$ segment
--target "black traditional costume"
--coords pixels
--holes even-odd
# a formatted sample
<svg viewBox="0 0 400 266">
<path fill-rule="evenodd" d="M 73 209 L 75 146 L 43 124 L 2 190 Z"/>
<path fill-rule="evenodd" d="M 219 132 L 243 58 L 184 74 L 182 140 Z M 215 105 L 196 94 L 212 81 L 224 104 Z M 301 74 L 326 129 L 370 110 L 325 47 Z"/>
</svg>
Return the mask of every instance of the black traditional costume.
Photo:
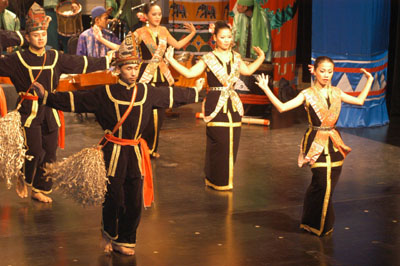
<svg viewBox="0 0 400 266">
<path fill-rule="evenodd" d="M 207 133 L 206 160 L 205 165 L 206 185 L 218 190 L 229 190 L 233 188 L 233 183 L 234 165 L 238 151 L 241 129 L 241 117 L 243 114 L 243 107 L 238 94 L 234 91 L 234 87 L 237 82 L 240 82 L 239 77 L 239 69 L 241 58 L 238 53 L 232 52 L 230 62 L 222 62 L 215 53 L 211 52 L 201 57 L 207 66 L 207 81 L 210 88 L 205 100 L 204 107 L 204 119 L 207 124 L 206 135 Z"/>
<path fill-rule="evenodd" d="M 139 46 L 142 62 L 139 73 L 139 82 L 144 83 L 149 83 L 155 86 L 172 86 L 174 80 L 170 71 L 164 60 L 164 54 L 168 45 L 167 42 L 168 30 L 164 27 L 160 27 L 160 32 L 156 37 L 149 28 L 145 26 L 136 30 L 134 34 Z M 153 110 L 153 115 L 150 119 L 143 133 L 143 138 L 147 141 L 151 153 L 155 153 L 157 150 L 160 130 L 165 117 L 165 109 L 160 109 L 158 108 Z"/>
<path fill-rule="evenodd" d="M 333 191 L 338 181 L 341 172 L 343 161 L 347 153 L 352 150 L 344 144 L 339 133 L 335 128 L 336 123 L 340 113 L 341 103 L 341 92 L 339 88 L 333 87 L 330 90 L 328 99 L 323 98 L 320 94 L 317 89 L 313 87 L 302 91 L 305 97 L 305 108 L 308 114 L 309 126 L 303 138 L 298 162 L 300 167 L 306 164 L 310 164 L 313 175 L 311 183 L 307 190 L 304 202 L 302 222 L 300 227 L 319 236 L 328 234 L 333 231 L 334 215 L 332 200 Z"/>
<path fill-rule="evenodd" d="M 98 87 L 91 90 L 71 92 L 46 93 L 43 101 L 46 105 L 60 110 L 72 112 L 85 112 L 94 113 L 98 122 L 105 132 L 106 144 L 102 146 L 107 174 L 109 182 L 103 206 L 102 232 L 113 244 L 130 248 L 136 247 L 136 232 L 140 219 L 142 204 L 149 207 L 153 200 L 153 193 L 147 193 L 149 187 L 152 191 L 152 178 L 148 175 L 151 170 L 149 150 L 142 134 L 150 119 L 154 108 L 170 108 L 198 101 L 198 93 L 196 89 L 179 87 L 154 87 L 149 84 L 138 83 L 128 84 L 120 79 L 117 84 Z M 131 35 L 127 35 L 119 50 L 118 56 L 132 54 L 132 58 L 122 59 L 131 64 L 139 64 L 138 59 L 134 51 L 136 47 Z"/>
<path fill-rule="evenodd" d="M 28 147 L 27 155 L 33 156 L 33 160 L 26 160 L 24 168 L 25 180 L 27 184 L 32 186 L 33 191 L 46 194 L 51 192 L 52 184 L 52 180 L 43 178 L 43 165 L 56 160 L 57 141 L 59 137 L 58 128 L 62 126 L 63 122 L 63 118 L 62 114 L 53 109 L 46 106 L 39 106 L 35 93 L 25 93 L 35 79 L 49 92 L 55 91 L 62 73 L 85 73 L 108 68 L 109 64 L 107 58 L 91 58 L 64 54 L 54 50 L 45 51 L 41 54 L 37 54 L 30 48 L 22 52 L 18 51 L 10 55 L 6 55 L 0 59 L 0 76 L 6 76 L 10 78 L 20 96 L 24 100 L 18 110 L 21 116 L 21 122 L 24 130 L 27 149 Z M 34 3 L 28 13 L 27 20 L 27 32 L 47 29 L 49 20 L 45 18 L 44 11 L 38 4 Z"/>
</svg>

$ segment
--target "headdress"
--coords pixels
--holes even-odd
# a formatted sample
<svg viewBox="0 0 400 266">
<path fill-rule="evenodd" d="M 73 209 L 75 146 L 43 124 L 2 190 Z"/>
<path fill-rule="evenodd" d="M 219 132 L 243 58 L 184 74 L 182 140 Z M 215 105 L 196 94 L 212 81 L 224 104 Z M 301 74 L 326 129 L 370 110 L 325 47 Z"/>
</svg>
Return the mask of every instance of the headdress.
<svg viewBox="0 0 400 266">
<path fill-rule="evenodd" d="M 43 30 L 47 30 L 48 27 L 51 20 L 51 16 L 46 16 L 45 11 L 40 5 L 35 2 L 34 2 L 28 11 L 26 18 L 26 32 L 28 33 L 34 31 Z"/>
<path fill-rule="evenodd" d="M 129 32 L 126 36 L 124 41 L 121 44 L 116 54 L 116 59 L 114 63 L 115 65 L 120 66 L 124 65 L 125 64 L 140 64 L 140 59 L 137 45 L 136 44 L 135 38 L 131 32 Z"/>
</svg>

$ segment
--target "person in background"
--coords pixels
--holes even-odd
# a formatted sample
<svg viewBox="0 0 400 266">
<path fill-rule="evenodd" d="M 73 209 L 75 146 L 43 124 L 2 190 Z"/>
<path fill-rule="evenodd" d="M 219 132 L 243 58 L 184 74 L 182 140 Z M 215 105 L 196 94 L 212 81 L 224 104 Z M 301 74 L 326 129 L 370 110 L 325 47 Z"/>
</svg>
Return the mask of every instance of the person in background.
<svg viewBox="0 0 400 266">
<path fill-rule="evenodd" d="M 311 183 L 307 189 L 304 201 L 302 219 L 300 227 L 305 230 L 318 236 L 324 236 L 333 232 L 333 226 L 335 217 L 332 200 L 333 193 L 341 172 L 344 159 L 351 150 L 351 148 L 344 144 L 340 135 L 335 126 L 339 116 L 342 102 L 362 106 L 372 85 L 374 79 L 372 75 L 364 69 L 361 69 L 366 78 L 365 86 L 361 92 L 357 97 L 350 96 L 337 87 L 331 86 L 331 80 L 334 73 L 334 61 L 330 58 L 325 56 L 321 56 L 315 59 L 314 67 L 309 70 L 316 75 L 316 81 L 311 87 L 301 91 L 295 98 L 284 103 L 279 100 L 270 89 L 268 85 L 268 76 L 262 75 L 257 76 L 257 84 L 261 87 L 278 111 L 283 112 L 291 110 L 303 104 L 308 115 L 309 121 L 309 126 L 305 133 L 300 146 L 300 153 L 298 159 L 298 163 L 299 167 L 307 165 L 311 166 L 312 176 Z"/>
<path fill-rule="evenodd" d="M 116 20 L 121 20 L 124 26 L 124 33 L 128 33 L 129 31 L 134 32 L 137 28 L 141 28 L 142 24 L 137 17 L 136 13 L 140 10 L 141 0 L 106 0 L 106 6 L 107 10 L 110 10 L 110 15 Z M 137 9 L 131 9 L 137 7 Z"/>
<path fill-rule="evenodd" d="M 237 47 L 236 47 L 242 58 L 249 58 L 256 59 L 257 55 L 252 48 L 254 46 L 259 47 L 265 52 L 265 61 L 271 61 L 272 50 L 271 41 L 271 26 L 267 14 L 255 0 L 237 0 L 237 12 L 234 17 L 233 29 L 234 41 Z"/>
<path fill-rule="evenodd" d="M 104 44 L 104 40 L 116 45 L 116 50 L 120 44 L 120 41 L 113 33 L 106 30 L 107 26 L 108 18 L 108 13 L 104 7 L 100 6 L 95 6 L 91 11 L 92 23 L 92 27 L 88 29 L 81 33 L 78 40 L 76 54 L 94 57 L 101 57 L 106 56 L 107 52 L 111 50 L 108 46 Z M 102 37 L 95 37 L 95 35 L 99 35 Z"/>
<path fill-rule="evenodd" d="M 20 21 L 18 17 L 12 12 L 6 9 L 7 8 L 9 4 L 9 0 L 0 0 L 0 29 L 4 30 L 19 31 L 20 29 Z"/>
<path fill-rule="evenodd" d="M 168 67 L 163 60 L 166 49 L 168 45 L 172 46 L 177 49 L 184 47 L 196 34 L 196 30 L 193 24 L 185 23 L 185 27 L 190 33 L 178 41 L 173 37 L 165 26 L 161 26 L 162 14 L 161 8 L 157 2 L 150 2 L 144 6 L 143 11 L 146 21 L 146 25 L 138 29 L 134 32 L 135 38 L 137 38 L 141 56 L 144 62 L 140 65 L 139 78 L 140 82 L 151 84 L 155 86 L 166 86 L 174 84 L 174 79 Z M 157 152 L 160 129 L 162 125 L 165 115 L 165 109 L 154 109 L 153 116 L 143 133 L 143 137 L 147 142 L 150 148 L 152 157 L 157 159 L 161 155 Z"/>
</svg>

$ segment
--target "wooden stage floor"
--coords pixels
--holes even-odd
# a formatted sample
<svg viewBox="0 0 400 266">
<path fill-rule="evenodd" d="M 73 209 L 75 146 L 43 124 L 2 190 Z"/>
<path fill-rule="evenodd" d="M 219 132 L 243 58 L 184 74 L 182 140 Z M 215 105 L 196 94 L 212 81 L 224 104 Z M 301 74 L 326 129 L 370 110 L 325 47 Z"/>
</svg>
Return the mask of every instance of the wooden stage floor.
<svg viewBox="0 0 400 266">
<path fill-rule="evenodd" d="M 52 204 L 43 204 L 27 199 L 19 199 L 13 190 L 7 190 L 3 181 L 0 185 L 0 265 L 44 265 L 83 265 L 198 266 L 319 265 L 400 265 L 400 127 L 388 126 L 373 128 L 341 130 L 345 143 L 354 149 L 345 161 L 342 174 L 334 195 L 336 218 L 335 229 L 332 236 L 320 238 L 304 232 L 299 228 L 304 193 L 311 179 L 310 169 L 297 167 L 297 158 L 301 138 L 307 126 L 304 120 L 285 128 L 243 125 L 240 147 L 235 167 L 234 188 L 233 192 L 217 192 L 205 187 L 203 174 L 205 147 L 205 124 L 193 116 L 201 108 L 198 103 L 177 109 L 181 117 L 167 119 L 161 132 L 159 151 L 162 157 L 153 161 L 155 188 L 155 203 L 153 207 L 144 210 L 139 230 L 135 257 L 128 257 L 118 254 L 104 255 L 100 247 L 100 207 L 82 207 L 54 192 Z M 66 149 L 58 152 L 59 159 L 97 143 L 103 133 L 91 115 L 85 122 L 78 122 L 74 115 L 66 115 L 67 125 Z M 279 120 L 279 115 L 273 118 Z"/>
</svg>

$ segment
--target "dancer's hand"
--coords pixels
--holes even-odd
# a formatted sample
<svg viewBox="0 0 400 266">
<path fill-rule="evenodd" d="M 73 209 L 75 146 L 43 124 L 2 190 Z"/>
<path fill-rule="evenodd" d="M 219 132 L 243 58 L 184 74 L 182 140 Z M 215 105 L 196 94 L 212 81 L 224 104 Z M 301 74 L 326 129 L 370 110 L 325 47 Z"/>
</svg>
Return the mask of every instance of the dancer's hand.
<svg viewBox="0 0 400 266">
<path fill-rule="evenodd" d="M 96 40 L 100 41 L 103 36 L 102 37 L 102 32 L 100 28 L 96 25 L 94 25 L 93 28 L 93 33 Z"/>
<path fill-rule="evenodd" d="M 194 88 L 198 91 L 196 92 L 200 92 L 202 89 L 204 85 L 205 81 L 205 79 L 204 78 L 200 78 L 198 79 L 197 79 L 195 83 L 195 87 Z"/>
<path fill-rule="evenodd" d="M 373 80 L 374 78 L 371 73 L 366 70 L 367 69 L 361 68 L 360 71 L 364 73 L 365 76 L 369 79 Z"/>
<path fill-rule="evenodd" d="M 264 57 L 265 59 L 265 54 L 263 50 L 259 47 L 253 46 L 253 49 L 256 53 L 258 57 Z"/>
<path fill-rule="evenodd" d="M 258 86 L 264 90 L 270 89 L 269 88 L 268 84 L 269 78 L 269 76 L 264 74 L 263 72 L 261 75 L 257 75 L 256 78 L 257 82 L 255 82 Z"/>
<path fill-rule="evenodd" d="M 184 23 L 184 28 L 188 30 L 192 33 L 192 32 L 195 33 L 196 33 L 196 29 L 194 25 L 192 24 L 194 23 Z"/>
<path fill-rule="evenodd" d="M 38 82 L 34 82 L 32 87 L 36 93 L 39 99 L 43 99 L 44 98 L 45 90 L 42 84 Z"/>
<path fill-rule="evenodd" d="M 167 49 L 166 53 L 165 54 L 165 59 L 169 62 L 175 58 L 173 58 L 174 54 L 174 48 L 171 46 L 170 45 Z"/>
<path fill-rule="evenodd" d="M 314 75 L 315 74 L 314 69 L 314 65 L 309 64 L 308 67 L 311 75 Z"/>
</svg>

